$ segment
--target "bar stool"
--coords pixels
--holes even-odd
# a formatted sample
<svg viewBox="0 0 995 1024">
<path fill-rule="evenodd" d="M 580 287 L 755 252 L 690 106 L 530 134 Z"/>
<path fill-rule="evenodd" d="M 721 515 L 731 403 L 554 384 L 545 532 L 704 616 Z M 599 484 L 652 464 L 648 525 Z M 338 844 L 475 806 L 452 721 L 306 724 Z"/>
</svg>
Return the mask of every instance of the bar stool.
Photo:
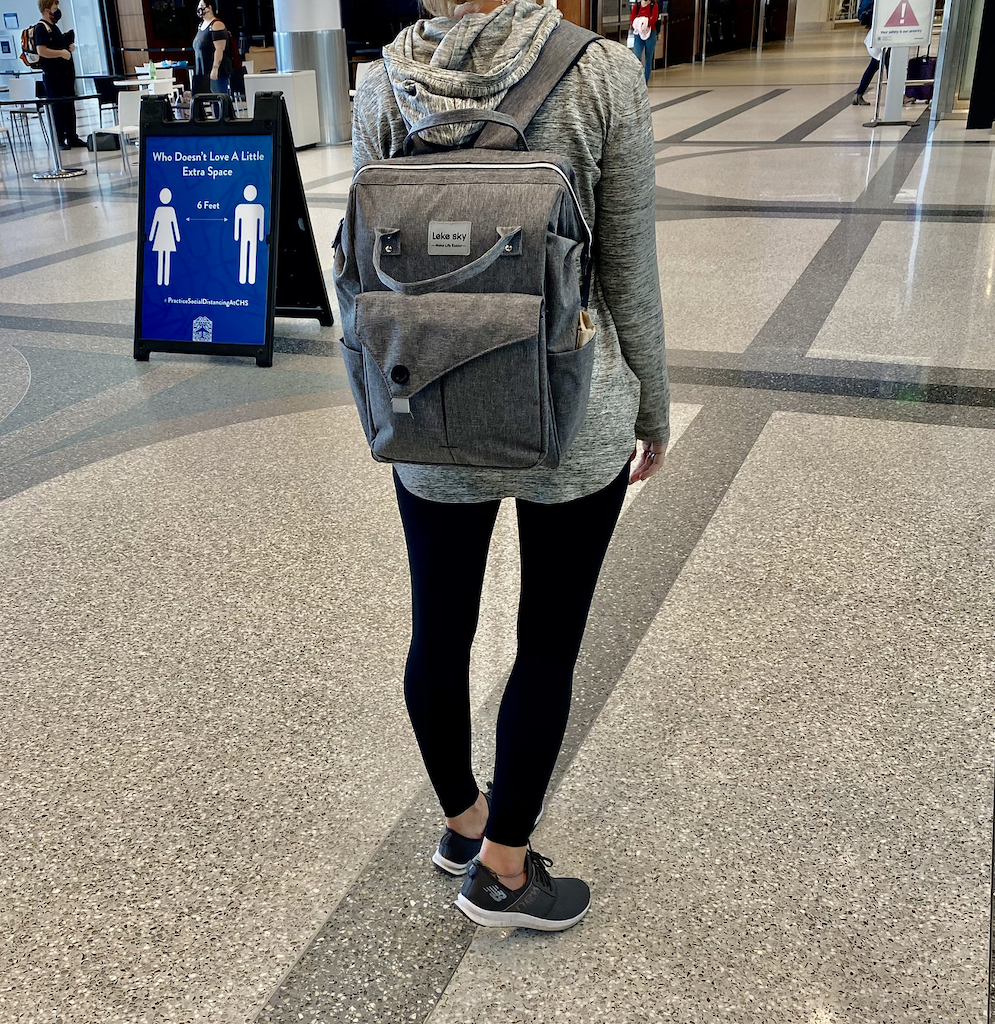
<svg viewBox="0 0 995 1024">
<path fill-rule="evenodd" d="M 136 90 L 123 90 L 118 97 L 119 124 L 94 132 L 94 151 L 95 173 L 99 174 L 99 154 L 97 134 L 115 135 L 119 137 L 123 164 L 129 175 L 133 173 L 127 151 L 127 147 L 131 138 L 137 138 L 139 134 L 139 127 L 141 103 L 141 93 Z"/>
<path fill-rule="evenodd" d="M 10 152 L 11 157 L 13 161 L 16 173 L 20 173 L 16 158 L 16 153 L 13 146 L 10 130 L 6 125 L 0 124 L 0 138 L 6 145 Z"/>
</svg>

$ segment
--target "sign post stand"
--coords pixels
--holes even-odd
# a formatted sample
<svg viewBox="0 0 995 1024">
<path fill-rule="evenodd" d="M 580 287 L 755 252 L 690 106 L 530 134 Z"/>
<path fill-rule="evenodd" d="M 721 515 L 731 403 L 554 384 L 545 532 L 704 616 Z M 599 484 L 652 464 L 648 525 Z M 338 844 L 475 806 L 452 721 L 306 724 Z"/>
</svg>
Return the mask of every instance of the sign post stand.
<svg viewBox="0 0 995 1024">
<path fill-rule="evenodd" d="M 253 120 L 234 118 L 229 97 L 215 94 L 194 97 L 189 121 L 175 121 L 167 97 L 143 98 L 140 125 L 140 167 L 138 255 L 134 358 L 147 361 L 152 351 L 255 357 L 258 366 L 272 366 L 274 316 L 315 318 L 325 327 L 333 323 L 282 94 L 257 94 Z"/>
<path fill-rule="evenodd" d="M 883 119 L 878 119 L 876 106 L 874 118 L 865 127 L 897 125 L 911 126 L 913 122 L 903 120 L 901 115 L 908 71 L 909 50 L 911 46 L 928 46 L 931 40 L 935 0 L 875 0 L 872 22 L 872 44 L 875 48 L 890 49 L 890 53 Z"/>
</svg>

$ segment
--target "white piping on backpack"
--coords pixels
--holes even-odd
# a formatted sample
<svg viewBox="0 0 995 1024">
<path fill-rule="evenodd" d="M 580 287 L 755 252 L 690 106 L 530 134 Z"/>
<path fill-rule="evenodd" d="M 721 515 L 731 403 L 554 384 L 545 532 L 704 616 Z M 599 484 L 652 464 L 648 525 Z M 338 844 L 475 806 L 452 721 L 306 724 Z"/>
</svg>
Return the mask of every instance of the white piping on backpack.
<svg viewBox="0 0 995 1024">
<path fill-rule="evenodd" d="M 593 234 L 584 217 L 580 202 L 571 182 L 562 169 L 555 164 L 544 162 L 527 163 L 503 165 L 499 164 L 458 164 L 454 163 L 409 165 L 404 169 L 410 170 L 479 169 L 484 167 L 502 170 L 506 169 L 510 170 L 543 168 L 553 170 L 562 178 L 572 197 L 579 217 L 588 237 L 589 249 L 593 247 Z M 353 179 L 353 184 L 364 171 L 378 168 L 378 163 L 364 165 L 356 172 Z M 390 168 L 397 171 L 401 168 Z"/>
</svg>

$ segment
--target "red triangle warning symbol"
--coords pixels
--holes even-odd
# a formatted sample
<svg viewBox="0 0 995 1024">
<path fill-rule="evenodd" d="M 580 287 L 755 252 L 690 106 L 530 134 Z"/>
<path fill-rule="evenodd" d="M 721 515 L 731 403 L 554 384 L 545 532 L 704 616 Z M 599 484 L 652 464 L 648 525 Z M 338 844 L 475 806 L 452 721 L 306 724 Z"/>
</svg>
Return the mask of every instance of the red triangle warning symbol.
<svg viewBox="0 0 995 1024">
<path fill-rule="evenodd" d="M 886 27 L 918 27 L 919 23 L 914 14 L 911 3 L 903 0 L 896 8 L 893 14 L 885 24 Z"/>
</svg>

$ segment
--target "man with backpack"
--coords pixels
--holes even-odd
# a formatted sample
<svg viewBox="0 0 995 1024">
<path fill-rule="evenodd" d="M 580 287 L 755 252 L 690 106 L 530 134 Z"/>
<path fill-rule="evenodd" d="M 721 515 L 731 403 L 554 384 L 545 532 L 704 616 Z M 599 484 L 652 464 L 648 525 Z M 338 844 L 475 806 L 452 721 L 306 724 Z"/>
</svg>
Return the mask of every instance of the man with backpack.
<svg viewBox="0 0 995 1024">
<path fill-rule="evenodd" d="M 62 15 L 58 0 L 37 0 L 42 20 L 34 26 L 34 41 L 48 99 L 75 96 L 75 72 L 72 55 L 75 48 L 73 33 L 63 33 L 58 25 Z M 75 103 L 72 99 L 52 104 L 52 113 L 59 147 L 63 150 L 80 147 L 85 148 L 87 144 L 77 135 Z"/>
</svg>

